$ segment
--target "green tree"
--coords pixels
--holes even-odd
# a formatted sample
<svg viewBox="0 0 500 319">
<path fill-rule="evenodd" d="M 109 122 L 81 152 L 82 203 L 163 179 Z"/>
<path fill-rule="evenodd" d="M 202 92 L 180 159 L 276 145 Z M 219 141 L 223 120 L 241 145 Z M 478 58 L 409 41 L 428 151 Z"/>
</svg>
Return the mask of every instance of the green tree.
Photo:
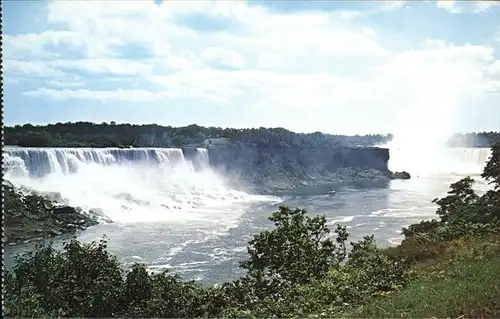
<svg viewBox="0 0 500 319">
<path fill-rule="evenodd" d="M 107 251 L 106 241 L 102 240 L 98 243 L 82 244 L 75 240 L 65 244 L 62 252 L 56 250 L 51 246 L 43 246 L 32 252 L 28 252 L 20 257 L 12 271 L 7 273 L 6 280 L 6 315 L 22 316 L 42 312 L 47 315 L 58 317 L 113 317 L 119 309 L 123 279 L 122 269 L 116 258 Z M 28 309 L 19 308 L 20 304 L 29 305 L 36 308 Z M 25 296 L 16 291 L 26 292 Z"/>
<path fill-rule="evenodd" d="M 480 202 L 482 208 L 485 214 L 489 215 L 491 218 L 491 223 L 500 225 L 500 142 L 499 142 L 493 146 L 491 150 L 491 156 L 485 167 L 481 176 L 487 180 L 490 184 L 494 186 L 494 190 L 489 190 L 481 197 Z"/>
<path fill-rule="evenodd" d="M 346 258 L 346 247 L 345 243 L 348 237 L 345 227 L 339 226 L 335 229 L 337 245 L 329 238 L 330 230 L 327 226 L 325 216 L 308 217 L 305 209 L 291 209 L 285 206 L 280 206 L 278 211 L 272 214 L 269 220 L 273 222 L 275 226 L 273 230 L 261 232 L 250 241 L 247 249 L 250 258 L 241 263 L 241 267 L 248 270 L 248 276 L 260 282 L 264 281 L 270 284 L 284 283 L 297 284 L 305 284 L 325 276 L 330 268 L 338 265 Z"/>
<path fill-rule="evenodd" d="M 123 299 L 125 305 L 131 309 L 138 308 L 152 297 L 153 285 L 150 274 L 145 266 L 140 264 L 136 264 L 132 266 L 131 271 L 127 274 L 125 282 L 125 289 Z"/>
<path fill-rule="evenodd" d="M 182 127 L 161 126 L 154 124 L 142 125 L 118 124 L 113 121 L 109 124 L 105 123 L 98 124 L 80 121 L 73 123 L 60 123 L 44 125 L 33 125 L 29 124 L 4 127 L 5 144 L 9 145 L 32 146 L 75 147 L 102 147 L 126 145 L 161 147 L 173 147 L 191 144 L 202 145 L 207 137 L 215 138 L 220 137 L 228 138 L 232 145 L 242 145 L 260 148 L 278 148 L 282 149 L 295 148 L 308 148 L 337 147 L 343 145 L 375 145 L 387 142 L 390 138 L 384 135 L 346 136 L 317 133 L 311 134 L 300 134 L 281 128 L 236 129 L 230 128 L 225 129 L 218 127 L 203 127 L 194 124 Z"/>
<path fill-rule="evenodd" d="M 469 177 L 466 177 L 450 185 L 450 189 L 448 192 L 448 196 L 438 199 L 434 199 L 432 203 L 435 203 L 439 206 L 436 213 L 440 217 L 442 222 L 446 223 L 455 216 L 452 215 L 464 208 L 468 208 L 475 204 L 478 201 L 479 197 L 475 192 L 472 187 L 474 183 L 473 179 Z"/>
<path fill-rule="evenodd" d="M 487 180 L 494 185 L 496 191 L 500 189 L 500 141 L 493 146 L 492 145 L 491 151 L 491 155 L 485 167 L 481 176 Z"/>
</svg>

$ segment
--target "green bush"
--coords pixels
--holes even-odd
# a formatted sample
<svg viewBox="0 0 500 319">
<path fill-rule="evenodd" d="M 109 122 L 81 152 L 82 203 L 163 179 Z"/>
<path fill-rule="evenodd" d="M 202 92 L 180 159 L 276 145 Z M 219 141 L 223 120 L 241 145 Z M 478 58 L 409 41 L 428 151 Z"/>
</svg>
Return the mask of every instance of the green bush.
<svg viewBox="0 0 500 319">
<path fill-rule="evenodd" d="M 117 259 L 106 250 L 106 242 L 103 240 L 98 243 L 83 244 L 74 240 L 65 244 L 62 252 L 56 251 L 52 246 L 41 246 L 35 251 L 26 253 L 17 259 L 17 262 L 12 271 L 6 273 L 6 283 L 5 310 L 7 314 L 23 316 L 27 313 L 43 311 L 47 316 L 56 316 L 73 317 L 88 316 L 93 317 L 114 316 L 119 309 L 122 285 L 122 271 Z M 32 293 L 27 296 L 28 300 L 20 300 L 17 292 L 24 289 Z M 32 303 L 36 308 L 20 308 L 18 302 L 29 302 L 33 299 Z"/>
<path fill-rule="evenodd" d="M 266 280 L 270 283 L 275 282 L 297 284 L 305 284 L 323 277 L 331 267 L 336 267 L 346 258 L 346 248 L 345 243 L 348 237 L 345 227 L 339 226 L 335 229 L 337 246 L 328 236 L 331 230 L 327 227 L 325 216 L 308 217 L 306 209 L 291 209 L 282 205 L 277 212 L 273 213 L 269 220 L 273 222 L 276 228 L 270 231 L 264 231 L 254 237 L 249 243 L 248 249 L 249 259 L 241 263 L 241 267 L 248 270 L 248 276 L 259 280 Z"/>
</svg>

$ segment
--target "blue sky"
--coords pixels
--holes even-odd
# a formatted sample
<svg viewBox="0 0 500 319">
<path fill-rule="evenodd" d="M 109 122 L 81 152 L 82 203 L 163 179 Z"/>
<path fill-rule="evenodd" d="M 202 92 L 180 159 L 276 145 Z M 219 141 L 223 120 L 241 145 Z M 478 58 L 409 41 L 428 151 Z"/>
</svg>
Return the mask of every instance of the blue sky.
<svg viewBox="0 0 500 319">
<path fill-rule="evenodd" d="M 500 130 L 500 6 L 498 1 L 477 2 L 431 1 L 342 2 L 322 1 L 167 1 L 12 1 L 4 1 L 4 117 L 7 125 L 30 123 L 39 124 L 73 121 L 152 123 L 175 126 L 193 124 L 235 127 L 279 126 L 302 132 L 318 131 L 347 134 L 423 130 L 461 131 Z"/>
</svg>

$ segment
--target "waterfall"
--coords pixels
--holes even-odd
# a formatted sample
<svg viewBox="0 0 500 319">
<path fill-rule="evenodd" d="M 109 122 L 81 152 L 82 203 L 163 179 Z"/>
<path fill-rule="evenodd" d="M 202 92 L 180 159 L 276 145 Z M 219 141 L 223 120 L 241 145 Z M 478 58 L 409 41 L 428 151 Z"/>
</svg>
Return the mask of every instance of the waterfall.
<svg viewBox="0 0 500 319">
<path fill-rule="evenodd" d="M 41 177 L 50 174 L 61 174 L 66 175 L 75 173 L 84 165 L 98 165 L 100 166 L 141 164 L 144 165 L 168 165 L 172 166 L 179 165 L 189 165 L 185 159 L 181 149 L 173 148 L 133 148 L 129 149 L 113 148 L 33 148 L 7 147 L 4 149 L 5 165 L 4 169 L 11 172 L 15 169 L 18 173 L 23 171 L 33 177 Z M 205 149 L 199 149 L 204 161 L 208 162 L 208 154 Z"/>
<path fill-rule="evenodd" d="M 197 161 L 200 166 L 200 167 L 204 168 L 209 167 L 209 157 L 208 150 L 204 148 L 197 148 L 196 151 L 197 151 L 196 158 Z"/>
<path fill-rule="evenodd" d="M 488 161 L 491 154 L 491 149 L 487 148 L 454 148 L 454 152 L 456 155 L 457 161 L 461 163 L 468 163 L 477 165 L 484 166 L 487 161 Z"/>
<path fill-rule="evenodd" d="M 390 155 L 389 168 L 394 171 L 399 171 L 404 170 L 408 171 L 413 175 L 429 175 L 448 173 L 463 175 L 476 175 L 481 173 L 491 154 L 490 148 L 466 148 L 432 147 L 413 147 L 410 146 L 402 148 L 390 147 Z"/>
<path fill-rule="evenodd" d="M 221 208 L 254 201 L 261 201 L 265 197 L 252 195 L 230 188 L 224 177 L 210 168 L 207 149 L 198 148 L 188 161 L 184 155 L 183 150 L 174 148 L 132 148 L 128 149 L 112 148 L 36 148 L 6 147 L 3 151 L 5 160 L 3 169 L 6 179 L 17 185 L 33 189 L 39 192 L 57 192 L 71 205 L 91 209 L 98 208 L 111 220 L 125 222 L 177 221 L 184 222 L 188 220 L 202 222 L 208 221 L 220 223 L 231 216 L 236 219 L 242 208 L 234 208 L 234 214 L 225 213 L 221 217 L 218 212 L 225 212 Z"/>
</svg>

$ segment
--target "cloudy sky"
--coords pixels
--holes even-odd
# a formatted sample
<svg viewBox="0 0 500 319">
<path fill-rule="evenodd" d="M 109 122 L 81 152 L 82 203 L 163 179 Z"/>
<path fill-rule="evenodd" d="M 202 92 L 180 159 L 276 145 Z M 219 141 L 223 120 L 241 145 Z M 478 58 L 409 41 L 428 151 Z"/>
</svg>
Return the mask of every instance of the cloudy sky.
<svg viewBox="0 0 500 319">
<path fill-rule="evenodd" d="M 429 131 L 444 123 L 456 131 L 500 130 L 500 6 L 498 2 L 410 1 L 371 2 L 227 1 L 212 2 L 206 1 L 26 1 L 4 1 L 4 114 L 7 125 L 29 123 L 39 124 L 72 121 L 151 123 L 176 126 L 192 124 L 237 127 L 279 126 L 302 132 L 317 131 L 351 134 L 355 133 L 390 132 L 406 127 Z"/>
</svg>

